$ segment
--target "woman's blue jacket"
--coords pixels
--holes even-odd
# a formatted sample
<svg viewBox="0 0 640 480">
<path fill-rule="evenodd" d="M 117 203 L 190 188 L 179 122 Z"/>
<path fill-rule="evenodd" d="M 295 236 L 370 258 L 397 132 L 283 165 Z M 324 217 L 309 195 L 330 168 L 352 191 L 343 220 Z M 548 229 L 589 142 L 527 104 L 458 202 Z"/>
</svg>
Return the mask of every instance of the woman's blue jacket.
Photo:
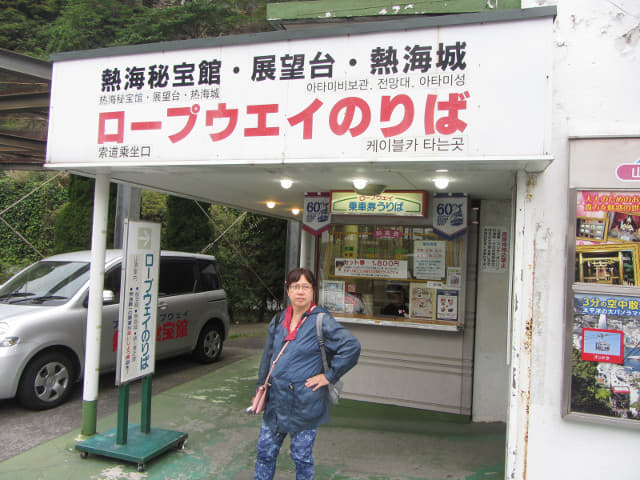
<svg viewBox="0 0 640 480">
<path fill-rule="evenodd" d="M 323 312 L 323 332 L 329 368 L 324 374 L 331 384 L 338 380 L 357 363 L 361 349 L 359 341 L 345 328 L 337 322 L 327 310 L 317 305 L 300 326 L 295 340 L 291 341 L 276 364 L 269 381 L 269 393 L 263 420 L 268 427 L 290 433 L 313 429 L 329 421 L 329 407 L 328 390 L 326 386 L 313 391 L 305 386 L 305 380 L 324 371 L 316 329 L 316 319 L 319 314 Z M 285 337 L 288 333 L 283 326 L 284 312 L 274 316 L 270 324 L 258 376 L 258 386 L 263 384 L 273 361 L 281 350 Z"/>
</svg>

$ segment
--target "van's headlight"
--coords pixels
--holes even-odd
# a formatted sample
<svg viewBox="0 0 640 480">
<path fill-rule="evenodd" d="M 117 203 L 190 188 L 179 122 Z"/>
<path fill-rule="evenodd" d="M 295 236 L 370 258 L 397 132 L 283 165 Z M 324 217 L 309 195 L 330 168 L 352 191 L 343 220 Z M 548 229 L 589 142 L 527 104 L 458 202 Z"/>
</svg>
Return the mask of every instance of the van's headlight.
<svg viewBox="0 0 640 480">
<path fill-rule="evenodd" d="M 19 337 L 11 336 L 5 336 L 9 329 L 9 325 L 4 322 L 0 322 L 0 347 L 8 347 L 13 346 L 19 342 Z"/>
</svg>

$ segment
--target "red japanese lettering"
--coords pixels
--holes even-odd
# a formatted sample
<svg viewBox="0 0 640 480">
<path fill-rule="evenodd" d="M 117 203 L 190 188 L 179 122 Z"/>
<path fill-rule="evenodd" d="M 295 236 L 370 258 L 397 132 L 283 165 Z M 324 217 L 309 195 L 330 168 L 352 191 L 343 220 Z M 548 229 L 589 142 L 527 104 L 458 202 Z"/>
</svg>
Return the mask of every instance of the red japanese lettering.
<svg viewBox="0 0 640 480">
<path fill-rule="evenodd" d="M 206 126 L 213 126 L 213 120 L 216 118 L 225 118 L 229 121 L 227 125 L 221 132 L 209 134 L 212 141 L 217 141 L 225 139 L 234 131 L 238 121 L 238 109 L 226 109 L 226 103 L 220 103 L 217 110 L 208 110 L 206 113 Z"/>
<path fill-rule="evenodd" d="M 244 133 L 245 137 L 260 136 L 279 136 L 279 127 L 267 127 L 267 114 L 272 113 L 277 113 L 279 110 L 279 104 L 266 104 L 264 105 L 247 105 L 247 114 L 254 114 L 258 115 L 258 126 L 253 128 L 245 128 Z"/>
<path fill-rule="evenodd" d="M 184 116 L 188 117 L 184 128 L 175 134 L 168 136 L 172 143 L 175 143 L 184 139 L 192 130 L 195 124 L 200 107 L 197 103 L 191 107 L 187 107 L 167 108 L 167 116 L 172 117 L 179 117 Z"/>
<path fill-rule="evenodd" d="M 118 331 L 119 330 L 115 329 L 112 338 L 112 351 L 115 352 L 116 352 L 118 343 Z"/>
<path fill-rule="evenodd" d="M 414 116 L 414 106 L 411 99 L 408 95 L 402 94 L 394 97 L 386 96 L 382 96 L 380 118 L 382 122 L 389 122 L 393 113 L 397 106 L 403 106 L 404 112 L 402 120 L 396 126 L 380 128 L 385 138 L 388 137 L 399 135 L 406 131 L 412 124 Z"/>
<path fill-rule="evenodd" d="M 425 117 L 424 122 L 425 130 L 425 134 L 430 135 L 435 134 L 434 118 L 435 108 L 437 99 L 437 95 L 428 94 L 427 97 L 425 109 Z"/>
<path fill-rule="evenodd" d="M 311 139 L 313 135 L 313 116 L 320 108 L 324 104 L 319 99 L 315 99 L 308 107 L 301 112 L 296 115 L 292 117 L 288 118 L 289 124 L 293 126 L 303 122 L 303 139 Z"/>
<path fill-rule="evenodd" d="M 366 101 L 358 97 L 347 97 L 337 102 L 331 110 L 329 122 L 332 132 L 337 135 L 343 135 L 349 131 L 353 138 L 360 135 L 368 128 L 371 120 L 371 111 Z M 360 112 L 362 117 L 359 124 L 353 127 L 352 126 L 355 114 L 357 108 Z M 344 110 L 344 114 L 341 121 L 339 119 Z"/>
<path fill-rule="evenodd" d="M 175 337 L 175 323 L 170 321 L 168 321 L 162 324 L 162 341 L 172 339 L 176 338 Z"/>
<path fill-rule="evenodd" d="M 99 122 L 98 143 L 101 144 L 108 142 L 124 143 L 124 121 L 125 111 L 118 111 L 116 112 L 101 112 L 99 115 Z M 115 133 L 107 133 L 107 122 L 111 120 L 115 122 L 117 127 Z M 114 122 L 108 122 L 111 124 Z"/>
<path fill-rule="evenodd" d="M 178 320 L 176 323 L 176 338 L 182 338 L 187 336 L 188 332 L 188 319 L 184 318 L 186 319 Z"/>
<path fill-rule="evenodd" d="M 459 110 L 463 110 L 466 109 L 466 100 L 469 96 L 469 92 L 462 93 L 449 93 L 449 101 L 438 102 L 438 110 L 447 111 L 448 115 L 439 119 L 436 123 L 436 127 L 439 133 L 444 134 L 452 134 L 458 131 L 463 132 L 466 128 L 467 124 L 458 118 Z"/>
</svg>

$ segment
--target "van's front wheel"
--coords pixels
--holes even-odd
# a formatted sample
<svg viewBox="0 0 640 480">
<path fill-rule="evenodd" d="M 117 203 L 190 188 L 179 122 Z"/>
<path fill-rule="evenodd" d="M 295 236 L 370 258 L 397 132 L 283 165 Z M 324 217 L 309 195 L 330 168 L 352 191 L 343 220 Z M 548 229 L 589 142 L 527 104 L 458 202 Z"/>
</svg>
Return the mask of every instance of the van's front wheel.
<svg viewBox="0 0 640 480">
<path fill-rule="evenodd" d="M 221 328 L 208 322 L 203 328 L 200 333 L 196 347 L 193 352 L 193 357 L 198 361 L 202 363 L 210 363 L 218 360 L 221 354 L 223 346 L 223 334 Z"/>
<path fill-rule="evenodd" d="M 65 354 L 57 352 L 48 352 L 36 356 L 28 365 L 24 371 L 18 388 L 17 395 L 19 401 L 26 408 L 34 410 L 42 410 L 55 407 L 65 402 L 70 394 L 74 379 L 74 369 L 72 361 Z"/>
</svg>

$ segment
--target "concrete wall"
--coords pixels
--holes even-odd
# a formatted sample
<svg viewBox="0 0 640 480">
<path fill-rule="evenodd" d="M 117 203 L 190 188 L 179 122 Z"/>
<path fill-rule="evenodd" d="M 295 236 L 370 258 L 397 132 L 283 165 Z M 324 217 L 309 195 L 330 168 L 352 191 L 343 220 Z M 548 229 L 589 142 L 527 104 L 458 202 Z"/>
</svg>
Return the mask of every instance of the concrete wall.
<svg viewBox="0 0 640 480">
<path fill-rule="evenodd" d="M 476 324 L 473 389 L 473 421 L 506 421 L 507 387 L 507 350 L 509 298 L 509 286 L 510 274 L 508 268 L 503 272 L 494 272 L 478 271 Z M 482 227 L 499 227 L 511 232 L 511 201 L 482 201 L 480 212 L 480 249 L 482 249 Z"/>
<path fill-rule="evenodd" d="M 640 77 L 640 1 L 562 0 L 555 1 L 523 0 L 523 7 L 557 4 L 558 17 L 555 21 L 553 71 L 554 98 L 553 111 L 553 164 L 539 177 L 522 182 L 518 208 L 527 217 L 522 226 L 527 230 L 530 250 L 526 249 L 522 267 L 514 275 L 523 279 L 518 291 L 518 311 L 514 318 L 515 355 L 518 361 L 509 375 L 518 383 L 511 393 L 512 405 L 520 403 L 518 415 L 510 407 L 507 478 L 526 478 L 530 480 L 561 478 L 599 479 L 606 475 L 620 479 L 635 479 L 639 477 L 637 461 L 638 431 L 625 428 L 579 423 L 562 419 L 564 338 L 566 321 L 565 314 L 566 268 L 573 268 L 573 260 L 566 258 L 568 219 L 567 201 L 569 136 L 627 135 L 640 133 L 640 89 L 637 82 Z M 519 357 L 529 358 L 531 366 L 527 376 L 524 369 L 516 370 L 521 363 Z"/>
</svg>

